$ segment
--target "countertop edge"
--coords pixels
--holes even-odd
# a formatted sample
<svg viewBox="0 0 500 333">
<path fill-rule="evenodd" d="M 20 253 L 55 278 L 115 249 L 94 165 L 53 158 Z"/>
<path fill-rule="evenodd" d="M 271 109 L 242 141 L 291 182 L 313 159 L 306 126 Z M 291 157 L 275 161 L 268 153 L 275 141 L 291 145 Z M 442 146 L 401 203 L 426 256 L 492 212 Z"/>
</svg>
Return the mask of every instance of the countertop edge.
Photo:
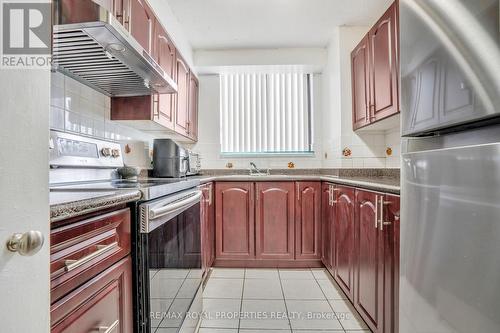
<svg viewBox="0 0 500 333">
<path fill-rule="evenodd" d="M 200 184 L 219 181 L 299 181 L 303 180 L 310 181 L 324 181 L 342 185 L 353 186 L 370 190 L 379 191 L 387 193 L 399 195 L 400 193 L 400 186 L 397 186 L 380 183 L 375 179 L 373 181 L 353 179 L 342 177 L 323 175 L 290 175 L 285 178 L 279 175 L 261 176 L 230 175 L 229 175 L 224 175 L 220 176 L 200 176 Z"/>
<path fill-rule="evenodd" d="M 142 195 L 141 191 L 137 190 L 131 191 L 118 191 L 114 194 L 110 195 L 64 203 L 56 204 L 50 206 L 50 222 L 55 222 L 83 215 L 97 211 L 133 201 L 137 201 L 141 199 Z"/>
</svg>

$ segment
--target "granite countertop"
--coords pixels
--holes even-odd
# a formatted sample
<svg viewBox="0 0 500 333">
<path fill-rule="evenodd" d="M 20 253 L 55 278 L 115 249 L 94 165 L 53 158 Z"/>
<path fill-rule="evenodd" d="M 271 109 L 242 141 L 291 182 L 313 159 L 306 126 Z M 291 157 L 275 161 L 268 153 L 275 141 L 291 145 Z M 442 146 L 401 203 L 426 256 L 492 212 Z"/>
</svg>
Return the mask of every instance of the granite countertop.
<svg viewBox="0 0 500 333">
<path fill-rule="evenodd" d="M 142 193 L 138 190 L 95 191 L 51 191 L 49 196 L 50 200 L 50 221 L 55 222 L 74 217 L 115 206 L 129 202 L 141 199 Z"/>
<path fill-rule="evenodd" d="M 341 176 L 321 174 L 303 174 L 273 175 L 253 176 L 240 174 L 238 175 L 216 175 L 198 176 L 201 184 L 214 181 L 325 181 L 343 185 L 354 186 L 371 190 L 385 192 L 399 195 L 400 191 L 400 183 L 399 178 L 371 176 Z"/>
</svg>

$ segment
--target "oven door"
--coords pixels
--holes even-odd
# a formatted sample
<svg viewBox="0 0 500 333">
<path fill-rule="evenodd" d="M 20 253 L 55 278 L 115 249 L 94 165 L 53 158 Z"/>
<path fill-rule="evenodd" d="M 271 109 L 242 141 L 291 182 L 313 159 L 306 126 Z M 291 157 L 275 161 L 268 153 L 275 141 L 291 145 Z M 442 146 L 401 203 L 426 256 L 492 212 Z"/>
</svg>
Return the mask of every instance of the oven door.
<svg viewBox="0 0 500 333">
<path fill-rule="evenodd" d="M 195 332 L 202 308 L 201 288 L 203 280 L 201 256 L 200 203 L 201 191 L 194 189 L 169 196 L 165 198 L 145 203 L 139 206 L 141 232 L 140 239 L 142 250 L 142 271 L 140 275 L 142 282 L 142 295 L 145 295 L 140 309 L 144 322 L 144 332 Z"/>
</svg>

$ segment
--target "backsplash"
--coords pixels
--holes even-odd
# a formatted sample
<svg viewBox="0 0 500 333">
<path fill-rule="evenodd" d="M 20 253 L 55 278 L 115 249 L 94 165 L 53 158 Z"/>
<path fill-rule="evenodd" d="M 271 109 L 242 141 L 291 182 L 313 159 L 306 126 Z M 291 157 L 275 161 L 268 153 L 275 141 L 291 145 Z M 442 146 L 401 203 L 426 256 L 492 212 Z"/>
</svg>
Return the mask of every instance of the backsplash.
<svg viewBox="0 0 500 333">
<path fill-rule="evenodd" d="M 152 144 L 153 137 L 137 130 L 117 123 L 110 120 L 110 109 L 111 99 L 103 94 L 92 89 L 78 82 L 73 79 L 58 72 L 54 72 L 51 76 L 51 98 L 50 125 L 51 129 L 82 134 L 98 138 L 117 141 L 126 140 L 137 140 L 144 141 L 148 146 Z"/>
</svg>

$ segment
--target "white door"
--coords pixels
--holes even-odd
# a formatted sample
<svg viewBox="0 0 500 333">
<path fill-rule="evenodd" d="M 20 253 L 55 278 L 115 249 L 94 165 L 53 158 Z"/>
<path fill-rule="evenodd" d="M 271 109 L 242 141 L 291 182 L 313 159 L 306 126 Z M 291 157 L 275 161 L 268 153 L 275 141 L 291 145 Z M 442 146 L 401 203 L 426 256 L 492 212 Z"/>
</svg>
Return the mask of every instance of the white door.
<svg viewBox="0 0 500 333">
<path fill-rule="evenodd" d="M 26 332 L 35 333 L 44 333 L 49 332 L 50 289 L 49 284 L 49 215 L 48 182 L 48 153 L 50 81 L 50 70 L 26 70 L 0 69 L 0 331 L 8 333 Z M 45 241 L 40 251 L 29 257 L 8 251 L 6 244 L 12 234 L 38 230 L 43 234 Z"/>
</svg>

